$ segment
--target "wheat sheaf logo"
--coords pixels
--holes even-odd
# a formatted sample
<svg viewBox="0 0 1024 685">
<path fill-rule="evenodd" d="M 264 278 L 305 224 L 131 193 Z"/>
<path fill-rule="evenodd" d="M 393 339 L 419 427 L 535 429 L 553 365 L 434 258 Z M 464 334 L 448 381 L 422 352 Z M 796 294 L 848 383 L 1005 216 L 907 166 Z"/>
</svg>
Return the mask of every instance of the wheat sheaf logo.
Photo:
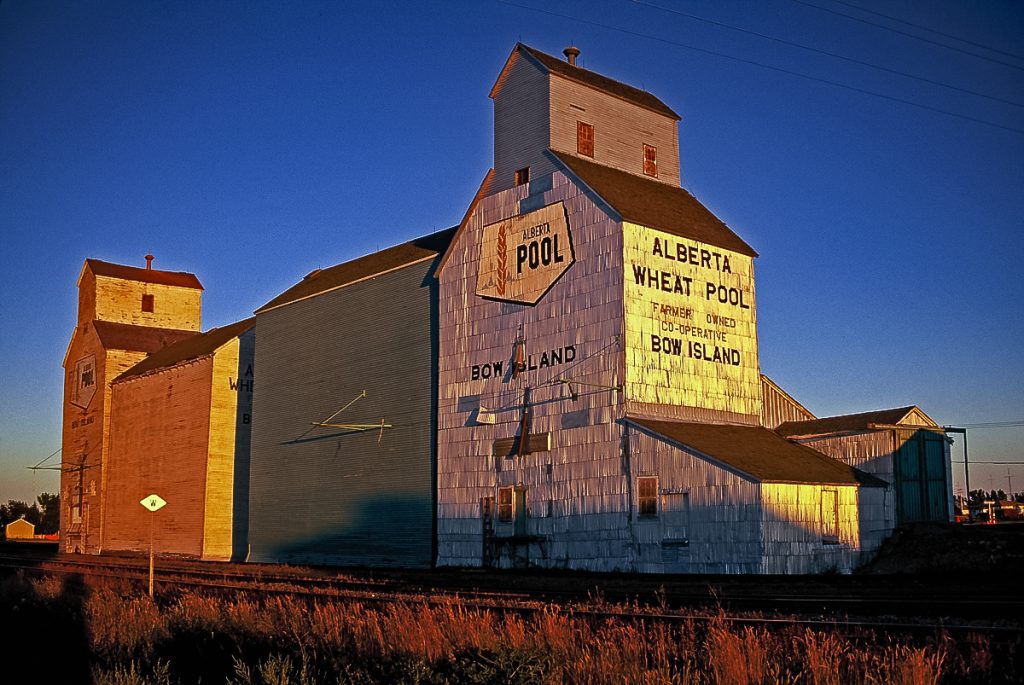
<svg viewBox="0 0 1024 685">
<path fill-rule="evenodd" d="M 498 294 L 503 296 L 505 294 L 507 275 L 507 252 L 506 229 L 505 223 L 503 222 L 499 225 L 498 232 L 497 245 L 498 277 L 495 284 L 495 288 Z"/>
</svg>

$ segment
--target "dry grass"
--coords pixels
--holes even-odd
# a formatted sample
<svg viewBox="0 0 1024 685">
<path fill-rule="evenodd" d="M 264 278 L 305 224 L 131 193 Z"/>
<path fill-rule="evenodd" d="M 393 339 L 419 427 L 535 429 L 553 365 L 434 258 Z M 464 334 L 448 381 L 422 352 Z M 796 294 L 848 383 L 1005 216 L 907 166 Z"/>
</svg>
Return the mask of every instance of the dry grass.
<svg viewBox="0 0 1024 685">
<path fill-rule="evenodd" d="M 994 667 L 984 639 L 975 638 L 959 646 L 947 639 L 920 646 L 884 640 L 852 642 L 842 636 L 810 630 L 798 632 L 734 626 L 723 620 L 671 624 L 630 618 L 597 620 L 552 608 L 524 615 L 469 607 L 456 600 L 430 605 L 415 602 L 375 605 L 240 595 L 228 598 L 183 591 L 161 597 L 155 602 L 136 592 L 104 586 L 89 586 L 76 605 L 66 586 L 51 580 L 25 582 L 17 589 L 0 587 L 0 616 L 10 597 L 29 596 L 39 610 L 63 601 L 81 621 L 93 681 L 120 685 L 225 682 L 253 685 L 267 683 L 528 683 L 605 684 L 696 683 L 719 684 L 804 683 L 823 685 L 846 683 L 929 684 L 943 682 L 990 682 Z"/>
</svg>

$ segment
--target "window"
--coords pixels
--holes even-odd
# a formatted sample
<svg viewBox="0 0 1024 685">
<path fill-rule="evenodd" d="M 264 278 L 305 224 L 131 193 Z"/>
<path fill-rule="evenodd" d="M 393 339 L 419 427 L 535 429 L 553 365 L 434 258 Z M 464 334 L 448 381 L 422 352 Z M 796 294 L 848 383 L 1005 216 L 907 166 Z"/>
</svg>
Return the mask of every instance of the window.
<svg viewBox="0 0 1024 685">
<path fill-rule="evenodd" d="M 498 513 L 498 521 L 507 523 L 513 520 L 513 487 L 503 487 L 498 489 L 498 503 L 497 507 Z"/>
<path fill-rule="evenodd" d="M 76 524 L 81 522 L 81 510 L 79 506 L 76 505 L 71 507 L 71 523 Z"/>
<path fill-rule="evenodd" d="M 526 167 L 515 171 L 515 185 L 517 186 L 525 184 L 529 182 L 530 175 L 530 171 L 529 167 Z"/>
<path fill-rule="evenodd" d="M 657 156 L 656 147 L 645 144 L 643 146 L 643 170 L 645 175 L 656 177 L 658 176 L 657 163 Z"/>
<path fill-rule="evenodd" d="M 658 516 L 658 477 L 649 476 L 647 477 L 639 477 L 637 482 L 638 498 L 638 513 L 641 518 L 649 518 Z"/>
<path fill-rule="evenodd" d="M 837 498 L 837 491 L 833 490 L 823 490 L 821 502 L 822 542 L 825 544 L 839 544 L 839 514 Z"/>
<path fill-rule="evenodd" d="M 578 154 L 590 157 L 594 157 L 594 129 L 592 125 L 579 121 L 577 123 L 577 150 Z"/>
<path fill-rule="evenodd" d="M 142 297 L 141 307 L 143 312 L 148 312 L 152 313 L 154 310 L 154 295 L 150 294 L 143 294 Z"/>
</svg>

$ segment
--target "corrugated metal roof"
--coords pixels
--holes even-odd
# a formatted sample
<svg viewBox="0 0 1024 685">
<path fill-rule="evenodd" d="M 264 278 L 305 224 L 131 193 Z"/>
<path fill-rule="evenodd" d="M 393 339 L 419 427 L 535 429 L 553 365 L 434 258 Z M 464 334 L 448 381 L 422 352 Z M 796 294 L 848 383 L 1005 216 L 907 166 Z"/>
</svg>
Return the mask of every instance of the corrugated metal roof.
<svg viewBox="0 0 1024 685">
<path fill-rule="evenodd" d="M 97 320 L 92 323 L 105 349 L 127 350 L 152 353 L 178 341 L 198 335 L 198 331 L 192 331 L 133 325 Z"/>
<path fill-rule="evenodd" d="M 93 259 L 86 259 L 86 265 L 96 276 L 105 276 L 128 280 L 204 290 L 204 288 L 194 274 L 186 272 L 175 272 L 135 267 L 111 263 Z"/>
<path fill-rule="evenodd" d="M 115 378 L 113 382 L 118 382 L 156 370 L 170 367 L 211 354 L 231 340 L 243 334 L 255 325 L 255 318 L 251 317 L 242 321 L 195 335 L 171 344 L 149 355 L 148 357 Z"/>
<path fill-rule="evenodd" d="M 515 49 L 525 52 L 538 61 L 547 70 L 560 76 L 576 81 L 658 113 L 679 120 L 680 116 L 657 97 L 650 93 L 581 67 L 570 64 L 565 61 L 518 42 Z"/>
<path fill-rule="evenodd" d="M 628 421 L 676 443 L 693 449 L 763 482 L 885 486 L 884 481 L 805 446 L 794 443 L 765 428 L 758 427 L 674 422 L 628 417 Z"/>
<path fill-rule="evenodd" d="M 780 424 L 775 430 L 782 436 L 811 435 L 869 430 L 869 424 L 876 424 L 893 425 L 898 423 L 917 407 L 913 405 L 905 407 L 829 417 L 805 421 L 791 421 Z"/>
<path fill-rule="evenodd" d="M 301 281 L 258 309 L 256 313 L 306 298 L 434 256 L 445 251 L 448 247 L 456 230 L 456 226 L 445 230 L 427 235 L 399 245 L 324 269 L 314 270 Z"/>
<path fill-rule="evenodd" d="M 758 256 L 757 252 L 752 248 L 685 189 L 585 160 L 568 153 L 551 150 L 557 159 L 620 214 L 624 220 L 754 257 Z"/>
</svg>

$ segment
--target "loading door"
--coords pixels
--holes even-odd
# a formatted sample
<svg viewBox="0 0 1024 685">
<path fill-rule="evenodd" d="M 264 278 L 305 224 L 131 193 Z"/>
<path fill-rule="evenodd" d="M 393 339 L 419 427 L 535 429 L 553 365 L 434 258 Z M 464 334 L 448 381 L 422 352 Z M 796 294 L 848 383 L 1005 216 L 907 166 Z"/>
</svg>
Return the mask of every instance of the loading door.
<svg viewBox="0 0 1024 685">
<path fill-rule="evenodd" d="M 943 434 L 927 431 L 918 431 L 912 434 L 898 433 L 896 438 L 901 442 L 897 455 L 897 472 L 899 519 L 901 523 L 924 521 L 948 521 L 945 443 Z"/>
</svg>

